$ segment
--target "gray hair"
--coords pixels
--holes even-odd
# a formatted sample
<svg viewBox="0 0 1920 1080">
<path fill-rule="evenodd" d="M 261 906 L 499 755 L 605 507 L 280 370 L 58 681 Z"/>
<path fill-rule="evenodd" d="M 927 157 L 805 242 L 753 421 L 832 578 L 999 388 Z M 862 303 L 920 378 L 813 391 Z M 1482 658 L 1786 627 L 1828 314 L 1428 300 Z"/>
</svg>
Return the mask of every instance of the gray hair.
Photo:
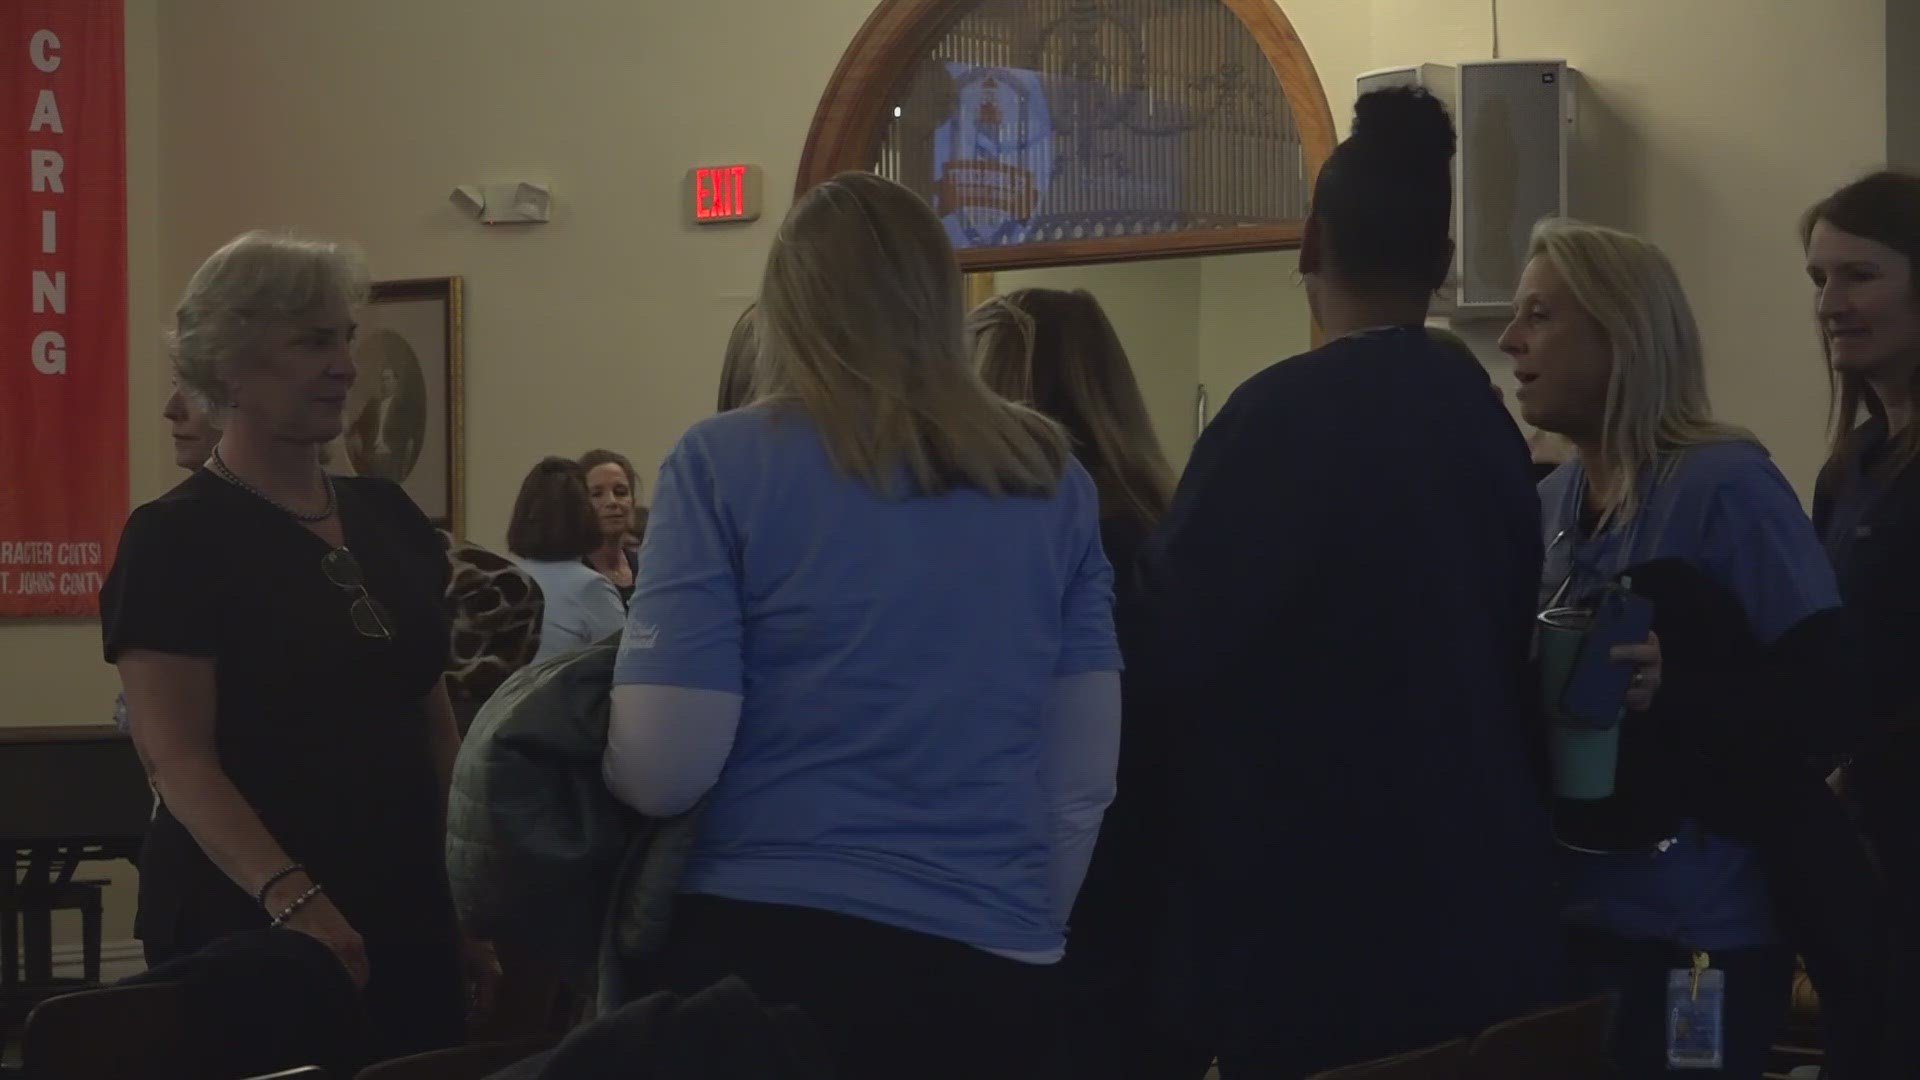
<svg viewBox="0 0 1920 1080">
<path fill-rule="evenodd" d="M 354 305 L 364 301 L 369 283 L 364 261 L 358 250 L 340 243 L 255 231 L 234 238 L 208 258 L 194 274 L 175 310 L 175 327 L 165 336 L 179 386 L 216 420 L 230 408 L 232 377 L 256 361 L 262 335 L 337 304 Z"/>
</svg>

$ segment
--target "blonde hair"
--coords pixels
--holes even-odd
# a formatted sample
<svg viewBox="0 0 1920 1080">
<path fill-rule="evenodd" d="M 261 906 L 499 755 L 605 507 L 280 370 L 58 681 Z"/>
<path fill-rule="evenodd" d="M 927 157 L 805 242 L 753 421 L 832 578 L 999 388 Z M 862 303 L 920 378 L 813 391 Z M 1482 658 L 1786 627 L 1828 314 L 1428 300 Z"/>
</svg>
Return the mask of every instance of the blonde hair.
<svg viewBox="0 0 1920 1080">
<path fill-rule="evenodd" d="M 1761 445 L 1751 432 L 1714 420 L 1706 385 L 1704 355 L 1697 324 L 1679 278 L 1667 256 L 1654 244 L 1622 231 L 1574 221 L 1549 219 L 1534 228 L 1528 258 L 1547 258 L 1583 309 L 1600 325 L 1610 346 L 1612 364 L 1602 428 L 1601 466 L 1616 481 L 1602 508 L 1602 524 L 1624 523 L 1638 511 L 1642 493 L 1638 478 L 1651 466 L 1658 475 L 1674 463 L 1674 452 L 1709 444 L 1740 441 Z"/>
<path fill-rule="evenodd" d="M 993 297 L 976 308 L 967 318 L 973 353 L 986 386 L 1007 398 L 1038 410 L 1067 428 L 1077 456 L 1095 480 L 1104 517 L 1125 517 L 1150 530 L 1168 510 L 1173 480 L 1125 350 L 1100 304 L 1089 292 L 1033 288 Z"/>
<path fill-rule="evenodd" d="M 758 343 L 754 328 L 754 305 L 750 305 L 737 319 L 727 342 L 716 403 L 718 412 L 725 413 L 745 406 L 753 399 L 755 367 L 757 363 Z"/>
<path fill-rule="evenodd" d="M 889 497 L 904 477 L 913 494 L 937 494 L 959 486 L 992 495 L 1051 496 L 1070 456 L 1065 434 L 1056 424 L 1030 409 L 1002 400 L 986 388 L 969 362 L 964 340 L 963 278 L 943 225 L 917 196 L 901 185 L 868 173 L 845 173 L 814 188 L 797 202 L 775 236 L 755 310 L 754 331 L 760 346 L 755 401 L 797 407 L 812 419 L 836 468 Z"/>
<path fill-rule="evenodd" d="M 180 388 L 216 421 L 229 410 L 233 377 L 258 359 L 257 353 L 267 335 L 335 305 L 351 307 L 365 300 L 369 280 L 359 251 L 342 244 L 252 230 L 233 239 L 210 256 L 193 275 L 175 309 L 175 325 L 165 338 Z"/>
</svg>

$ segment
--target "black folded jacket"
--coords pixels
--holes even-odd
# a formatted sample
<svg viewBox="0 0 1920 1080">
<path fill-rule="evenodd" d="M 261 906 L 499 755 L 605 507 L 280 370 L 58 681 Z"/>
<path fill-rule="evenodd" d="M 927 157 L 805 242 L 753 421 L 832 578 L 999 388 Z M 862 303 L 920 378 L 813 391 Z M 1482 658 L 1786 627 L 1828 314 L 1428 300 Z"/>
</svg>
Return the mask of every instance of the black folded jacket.
<svg viewBox="0 0 1920 1080">
<path fill-rule="evenodd" d="M 165 963 L 122 981 L 121 985 L 171 983 L 183 986 L 195 1060 L 184 1064 L 180 1074 L 202 1080 L 249 1077 L 317 1064 L 345 1075 L 369 1061 L 369 1024 L 358 992 L 345 969 L 329 949 L 311 936 L 288 930 L 260 930 L 228 935 L 191 954 Z"/>
</svg>

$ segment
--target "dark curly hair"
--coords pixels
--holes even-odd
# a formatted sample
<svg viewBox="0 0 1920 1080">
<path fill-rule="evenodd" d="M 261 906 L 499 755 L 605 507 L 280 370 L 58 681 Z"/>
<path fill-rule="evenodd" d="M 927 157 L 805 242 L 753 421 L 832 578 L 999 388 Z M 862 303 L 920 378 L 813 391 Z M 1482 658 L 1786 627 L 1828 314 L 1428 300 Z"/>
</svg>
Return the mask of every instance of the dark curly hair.
<svg viewBox="0 0 1920 1080">
<path fill-rule="evenodd" d="M 1301 272 L 1331 271 L 1345 286 L 1358 292 L 1393 297 L 1430 295 L 1444 283 L 1451 261 L 1452 161 L 1458 140 L 1443 104 L 1424 89 L 1403 86 L 1372 91 L 1358 98 L 1351 135 L 1336 148 L 1317 176 L 1300 262 Z"/>
</svg>

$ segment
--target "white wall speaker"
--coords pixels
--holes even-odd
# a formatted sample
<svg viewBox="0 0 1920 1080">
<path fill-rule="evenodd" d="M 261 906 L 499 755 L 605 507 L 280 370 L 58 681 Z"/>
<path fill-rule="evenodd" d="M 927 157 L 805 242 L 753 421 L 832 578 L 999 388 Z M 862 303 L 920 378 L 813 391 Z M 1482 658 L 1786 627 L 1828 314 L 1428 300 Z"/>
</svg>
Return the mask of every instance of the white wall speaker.
<svg viewBox="0 0 1920 1080">
<path fill-rule="evenodd" d="M 1513 295 L 1524 267 L 1531 230 L 1542 218 L 1568 216 L 1569 154 L 1574 114 L 1574 70 L 1563 60 L 1487 60 L 1447 64 L 1429 63 L 1367 72 L 1358 77 L 1358 93 L 1396 85 L 1419 85 L 1446 104 L 1460 138 L 1455 164 L 1453 234 L 1457 249 L 1453 267 L 1436 303 L 1436 313 L 1462 320 L 1510 317 Z"/>
</svg>

